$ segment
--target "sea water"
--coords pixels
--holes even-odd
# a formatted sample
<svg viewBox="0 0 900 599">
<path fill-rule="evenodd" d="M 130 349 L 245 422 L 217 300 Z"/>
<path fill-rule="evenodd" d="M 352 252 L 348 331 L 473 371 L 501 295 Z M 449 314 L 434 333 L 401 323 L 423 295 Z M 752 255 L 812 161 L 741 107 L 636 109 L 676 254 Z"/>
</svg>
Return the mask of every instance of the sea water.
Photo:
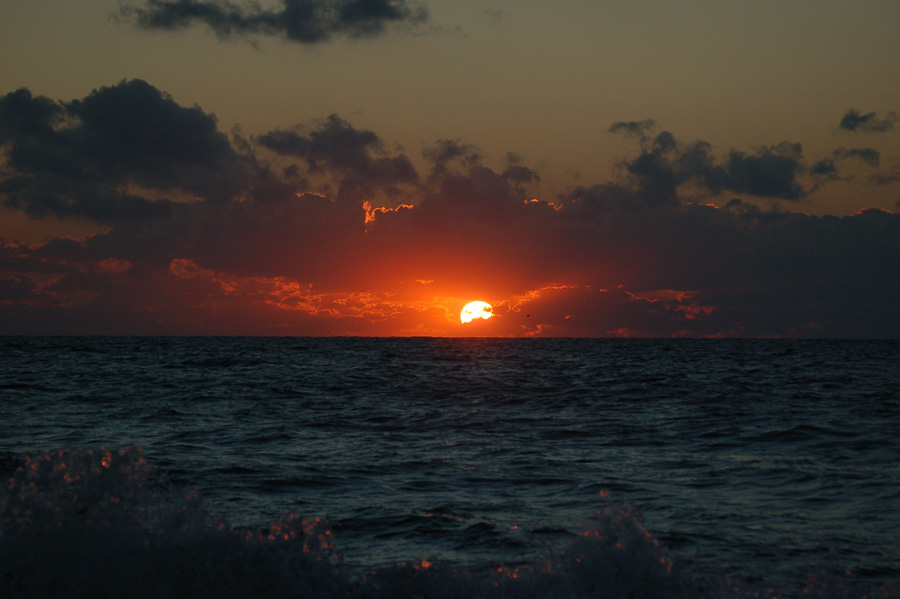
<svg viewBox="0 0 900 599">
<path fill-rule="evenodd" d="M 0 338 L 0 597 L 524 597 L 900 597 L 900 341 L 257 338 Z"/>
</svg>

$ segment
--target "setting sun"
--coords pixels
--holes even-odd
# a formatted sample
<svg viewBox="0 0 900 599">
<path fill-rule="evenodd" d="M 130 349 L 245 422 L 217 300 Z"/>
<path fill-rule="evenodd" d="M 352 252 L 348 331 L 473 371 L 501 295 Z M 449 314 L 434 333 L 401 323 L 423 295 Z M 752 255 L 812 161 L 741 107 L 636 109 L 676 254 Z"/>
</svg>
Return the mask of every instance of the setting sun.
<svg viewBox="0 0 900 599">
<path fill-rule="evenodd" d="M 480 318 L 485 320 L 491 318 L 493 314 L 491 305 L 483 301 L 474 301 L 467 304 L 462 310 L 460 316 L 461 323 L 468 323 L 474 319 Z"/>
</svg>

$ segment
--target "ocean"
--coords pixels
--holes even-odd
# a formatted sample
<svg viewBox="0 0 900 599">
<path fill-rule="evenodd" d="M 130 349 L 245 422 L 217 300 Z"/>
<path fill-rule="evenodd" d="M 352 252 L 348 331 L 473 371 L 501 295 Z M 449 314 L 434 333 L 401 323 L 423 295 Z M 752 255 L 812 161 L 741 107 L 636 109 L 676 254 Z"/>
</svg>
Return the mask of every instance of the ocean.
<svg viewBox="0 0 900 599">
<path fill-rule="evenodd" d="M 900 597 L 900 341 L 332 338 L 0 337 L 0 597 L 488 598 L 829 598 Z"/>
</svg>

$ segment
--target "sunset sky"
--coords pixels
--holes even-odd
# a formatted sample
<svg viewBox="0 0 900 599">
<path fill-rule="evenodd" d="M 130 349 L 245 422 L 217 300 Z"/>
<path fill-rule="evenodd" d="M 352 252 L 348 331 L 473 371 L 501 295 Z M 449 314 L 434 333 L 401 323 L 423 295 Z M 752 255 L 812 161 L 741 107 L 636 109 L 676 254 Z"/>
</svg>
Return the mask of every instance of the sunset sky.
<svg viewBox="0 0 900 599">
<path fill-rule="evenodd" d="M 258 0 L 5 0 L 0 12 L 0 334 L 361 335 L 673 337 L 900 337 L 900 4 L 895 0 L 755 1 L 537 0 Z M 460 309 L 472 299 L 491 303 L 495 317 L 460 323 Z"/>
</svg>

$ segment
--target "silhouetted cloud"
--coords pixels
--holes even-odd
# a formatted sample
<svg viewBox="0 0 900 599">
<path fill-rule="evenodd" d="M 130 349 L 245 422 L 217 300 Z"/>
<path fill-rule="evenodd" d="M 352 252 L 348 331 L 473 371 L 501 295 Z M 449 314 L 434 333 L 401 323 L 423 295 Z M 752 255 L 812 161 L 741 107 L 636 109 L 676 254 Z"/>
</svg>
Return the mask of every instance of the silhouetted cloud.
<svg viewBox="0 0 900 599">
<path fill-rule="evenodd" d="M 845 148 L 841 147 L 833 151 L 830 156 L 816 161 L 809 169 L 809 173 L 816 182 L 815 189 L 827 182 L 841 180 L 848 181 L 854 179 L 856 175 L 852 171 L 845 175 L 847 168 L 844 161 L 853 160 L 861 162 L 866 166 L 874 168 L 879 166 L 881 156 L 879 151 L 871 148 Z M 877 182 L 881 174 L 876 173 L 868 178 Z"/>
<path fill-rule="evenodd" d="M 728 151 L 722 160 L 716 156 L 711 145 L 703 140 L 686 144 L 678 141 L 670 132 L 664 131 L 652 137 L 646 133 L 656 124 L 652 120 L 637 122 L 619 122 L 610 127 L 611 132 L 623 132 L 641 140 L 641 154 L 622 163 L 627 173 L 633 176 L 643 190 L 645 204 L 671 204 L 676 201 L 678 186 L 688 182 L 705 188 L 716 194 L 726 192 L 743 193 L 758 197 L 794 200 L 801 199 L 807 194 L 797 178 L 805 169 L 801 144 L 787 142 L 760 148 L 752 153 L 734 149 Z"/>
<path fill-rule="evenodd" d="M 504 178 L 519 185 L 526 185 L 539 182 L 541 179 L 540 174 L 535 170 L 523 165 L 523 157 L 515 153 L 509 152 L 506 159 L 507 166 L 502 174 Z"/>
<path fill-rule="evenodd" d="M 369 37 L 382 34 L 388 25 L 416 25 L 428 21 L 428 12 L 424 5 L 412 0 L 282 0 L 279 9 L 266 9 L 255 3 L 248 3 L 242 6 L 225 0 L 146 0 L 140 5 L 121 5 L 120 14 L 143 28 L 169 30 L 186 28 L 196 23 L 206 24 L 221 38 L 259 34 L 281 36 L 288 40 L 304 44 L 313 44 L 326 41 L 336 36 Z"/>
<path fill-rule="evenodd" d="M 419 174 L 402 152 L 392 150 L 374 133 L 333 115 L 320 122 L 247 138 L 219 133 L 215 118 L 197 107 L 183 107 L 145 82 L 124 82 L 70 102 L 57 102 L 20 90 L 0 98 L 0 193 L 7 208 L 38 216 L 90 218 L 107 224 L 102 233 L 29 245 L 9 239 L 0 243 L 0 329 L 7 333 L 259 334 L 331 335 L 467 334 L 456 318 L 463 302 L 478 297 L 493 303 L 495 316 L 481 330 L 494 335 L 631 336 L 898 336 L 900 281 L 893 271 L 900 260 L 900 215 L 870 208 L 847 216 L 812 216 L 753 203 L 753 199 L 801 195 L 799 175 L 826 180 L 840 175 L 843 159 L 877 166 L 878 152 L 867 148 L 840 149 L 806 167 L 800 145 L 786 143 L 745 151 L 716 152 L 706 141 L 682 142 L 669 132 L 652 133 L 649 126 L 619 128 L 641 141 L 637 156 L 626 158 L 617 181 L 574 187 L 546 201 L 528 189 L 541 177 L 520 155 L 507 154 L 495 169 L 476 147 L 459 139 L 441 140 L 422 151 L 427 163 Z M 698 190 L 708 193 L 739 192 L 749 197 L 718 206 L 696 200 Z"/>
<path fill-rule="evenodd" d="M 154 200 L 126 191 L 129 184 L 158 191 L 186 193 L 212 200 L 223 201 L 247 188 L 252 164 L 236 153 L 227 137 L 218 131 L 215 118 L 197 107 L 185 108 L 146 82 L 134 80 L 95 90 L 82 100 L 60 103 L 41 97 L 34 98 L 28 90 L 19 90 L 0 98 L 0 144 L 6 147 L 8 174 L 0 185 L 0 192 L 6 205 L 22 210 L 33 217 L 56 216 L 79 216 L 102 222 L 110 222 L 166 216 L 169 212 L 167 199 Z"/>
<path fill-rule="evenodd" d="M 247 166 L 234 150 L 227 137 L 218 131 L 215 116 L 205 113 L 198 107 L 185 108 L 143 80 L 133 80 L 96 90 L 81 101 L 73 101 L 67 105 L 68 114 L 78 120 L 76 127 L 67 133 L 72 137 L 71 143 L 90 157 L 105 179 L 121 180 L 132 176 L 137 184 L 161 189 L 182 189 L 208 199 L 225 199 L 242 190 Z"/>
<path fill-rule="evenodd" d="M 900 166 L 894 166 L 891 170 L 885 173 L 876 173 L 872 178 L 873 182 L 878 185 L 888 185 L 900 181 Z"/>
<path fill-rule="evenodd" d="M 726 163 L 703 175 L 706 185 L 716 191 L 727 191 L 747 193 L 759 197 L 798 200 L 805 196 L 803 188 L 797 181 L 797 176 L 802 170 L 802 148 L 800 144 L 784 142 L 775 146 L 762 148 L 752 155 L 735 150 L 730 151 Z"/>
<path fill-rule="evenodd" d="M 406 155 L 388 156 L 385 150 L 383 141 L 373 132 L 366 130 L 359 130 L 337 115 L 332 114 L 316 128 L 305 134 L 298 131 L 286 130 L 275 130 L 260 136 L 256 140 L 260 145 L 281 155 L 304 159 L 311 174 L 328 172 L 340 175 L 339 195 L 345 199 L 349 196 L 353 201 L 370 197 L 373 189 L 377 188 L 387 193 L 396 193 L 399 185 L 416 183 L 419 175 Z"/>
<path fill-rule="evenodd" d="M 866 164 L 875 167 L 879 166 L 880 160 L 880 153 L 878 150 L 870 148 L 840 148 L 834 151 L 834 156 L 838 158 L 855 158 L 860 160 Z"/>
<path fill-rule="evenodd" d="M 456 162 L 470 166 L 480 163 L 483 157 L 477 148 L 473 145 L 459 140 L 444 139 L 438 141 L 430 147 L 423 150 L 423 156 L 433 163 L 439 168 L 445 168 L 451 163 Z"/>
<path fill-rule="evenodd" d="M 622 133 L 641 140 L 645 140 L 648 134 L 657 124 L 653 118 L 640 121 L 619 121 L 614 123 L 609 127 L 608 132 L 615 133 Z"/>
<path fill-rule="evenodd" d="M 842 118 L 839 124 L 840 129 L 851 131 L 880 132 L 885 132 L 893 129 L 894 123 L 898 120 L 898 116 L 893 112 L 889 112 L 884 119 L 879 120 L 875 112 L 863 113 L 855 109 L 849 109 Z"/>
<path fill-rule="evenodd" d="M 261 135 L 256 139 L 259 144 L 283 155 L 305 158 L 311 170 L 315 172 L 327 168 L 350 171 L 366 169 L 371 161 L 370 152 L 379 150 L 384 146 L 379 137 L 371 131 L 358 130 L 337 115 L 332 114 L 316 129 L 305 135 L 297 131 L 277 130 Z"/>
<path fill-rule="evenodd" d="M 838 179 L 838 171 L 834 160 L 830 158 L 826 158 L 818 161 L 811 166 L 810 172 L 813 176 L 826 178 L 827 179 Z"/>
<path fill-rule="evenodd" d="M 45 141 L 51 139 L 54 135 L 54 129 L 65 117 L 65 112 L 63 107 L 50 99 L 45 97 L 34 97 L 28 89 L 22 88 L 0 97 L 0 143 L 6 143 L 21 138 L 31 139 L 35 141 Z M 25 148 L 19 148 L 18 153 L 25 153 Z M 12 154 L 11 158 L 15 161 L 16 157 Z"/>
</svg>

